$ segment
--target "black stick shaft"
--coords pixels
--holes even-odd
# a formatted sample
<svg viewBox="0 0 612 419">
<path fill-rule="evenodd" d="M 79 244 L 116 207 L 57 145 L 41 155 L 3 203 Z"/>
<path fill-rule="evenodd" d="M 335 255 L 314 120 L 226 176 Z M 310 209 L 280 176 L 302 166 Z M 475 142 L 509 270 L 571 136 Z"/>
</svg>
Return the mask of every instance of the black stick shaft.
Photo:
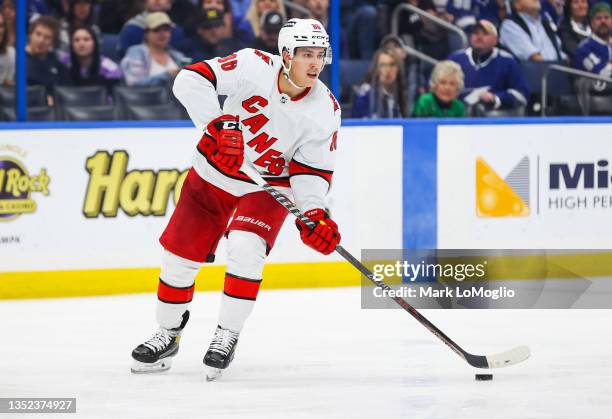
<svg viewBox="0 0 612 419">
<path fill-rule="evenodd" d="M 439 329 L 411 305 L 402 298 L 395 296 L 391 298 L 401 307 L 408 312 L 420 323 L 436 336 L 458 355 L 471 364 L 474 361 L 468 358 L 474 357 L 469 354 Z M 289 198 L 261 179 L 262 183 L 256 181 L 260 179 L 254 179 L 257 183 L 277 201 L 297 218 L 311 228 L 315 226 L 313 222 L 302 214 L 302 213 L 293 203 Z M 392 289 L 382 281 L 375 280 L 372 272 L 357 259 L 345 249 L 339 245 L 334 250 L 339 254 L 377 286 L 384 290 L 390 291 Z"/>
</svg>

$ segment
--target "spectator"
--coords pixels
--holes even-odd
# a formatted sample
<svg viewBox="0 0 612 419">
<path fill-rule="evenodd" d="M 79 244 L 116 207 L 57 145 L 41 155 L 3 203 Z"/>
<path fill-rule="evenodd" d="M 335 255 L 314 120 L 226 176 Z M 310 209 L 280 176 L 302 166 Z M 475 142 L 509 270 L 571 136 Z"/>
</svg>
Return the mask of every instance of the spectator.
<svg viewBox="0 0 612 419">
<path fill-rule="evenodd" d="M 562 47 L 565 53 L 570 57 L 574 57 L 577 48 L 579 43 L 591 35 L 591 29 L 589 25 L 588 14 L 589 5 L 587 0 L 567 0 L 564 9 L 564 16 L 559 28 L 559 35 L 562 42 Z"/>
<path fill-rule="evenodd" d="M 93 0 L 70 0 L 69 3 L 67 17 L 60 20 L 59 45 L 57 50 L 64 52 L 69 52 L 71 42 L 70 35 L 75 27 L 89 26 L 94 32 L 99 41 L 100 37 L 100 29 L 93 22 Z"/>
<path fill-rule="evenodd" d="M 171 0 L 171 8 L 167 12 L 171 20 L 178 26 L 184 29 L 193 15 L 197 12 L 198 8 L 197 5 L 197 1 L 191 0 Z M 224 1 L 219 1 L 222 3 Z"/>
<path fill-rule="evenodd" d="M 425 54 L 438 60 L 445 59 L 450 52 L 448 37 L 448 31 L 439 25 L 426 18 L 421 17 L 421 15 L 408 11 L 404 10 L 400 12 L 399 25 L 399 35 L 409 35 L 414 41 L 415 46 Z M 427 12 L 448 22 L 452 22 L 453 16 L 448 13 L 443 9 L 438 11 L 432 0 L 408 0 L 407 2 Z"/>
<path fill-rule="evenodd" d="M 98 17 L 98 23 L 102 33 L 117 34 L 121 31 L 126 22 L 131 18 L 142 12 L 142 0 L 105 0 L 101 2 Z"/>
<path fill-rule="evenodd" d="M 497 25 L 506 17 L 506 10 L 504 0 L 475 1 L 469 0 L 459 1 L 449 0 L 446 4 L 446 9 L 453 17 L 453 23 L 465 31 L 470 32 L 479 19 L 484 19 L 492 22 Z"/>
<path fill-rule="evenodd" d="M 16 39 L 16 11 L 15 9 L 14 0 L 3 0 L 2 7 L 2 13 L 4 17 L 7 33 L 7 45 L 14 46 Z"/>
<path fill-rule="evenodd" d="M 541 0 L 542 9 L 541 14 L 547 18 L 551 22 L 556 26 L 559 25 L 563 17 L 563 13 L 564 5 L 568 0 Z"/>
<path fill-rule="evenodd" d="M 464 80 L 464 76 L 460 66 L 455 62 L 446 60 L 442 61 L 435 65 L 430 81 L 430 92 L 423 95 L 419 98 L 415 106 L 413 113 L 414 117 L 463 117 L 465 113 L 465 109 L 463 103 L 457 99 L 459 93 L 463 88 Z"/>
<path fill-rule="evenodd" d="M 121 63 L 121 67 L 125 78 L 126 84 L 130 86 L 159 85 L 164 85 L 174 78 L 182 66 L 187 60 L 182 53 L 169 47 L 171 32 L 173 24 L 167 14 L 163 12 L 153 12 L 147 14 L 144 20 L 145 33 L 142 44 L 136 45 L 129 48 Z"/>
<path fill-rule="evenodd" d="M 38 19 L 41 16 L 51 15 L 52 11 L 47 4 L 47 0 L 27 0 L 27 7 L 28 21 L 31 22 Z"/>
<path fill-rule="evenodd" d="M 223 12 L 218 9 L 207 9 L 198 13 L 196 35 L 192 38 L 186 39 L 182 44 L 180 49 L 195 61 L 200 61 L 209 59 L 220 56 L 226 56 L 239 49 L 240 45 L 237 40 L 233 39 L 224 38 L 225 28 L 225 24 Z"/>
<path fill-rule="evenodd" d="M 306 8 L 310 11 L 312 18 L 317 20 L 323 24 L 327 29 L 328 25 L 328 18 L 329 0 L 306 0 L 304 4 Z"/>
<path fill-rule="evenodd" d="M 416 59 L 411 59 L 406 49 L 406 45 L 400 37 L 390 34 L 384 37 L 380 44 L 380 49 L 392 49 L 404 64 L 404 72 L 406 83 L 406 94 L 407 112 L 403 115 L 409 115 L 415 101 L 417 97 L 426 92 L 426 79 L 423 74 L 420 61 Z"/>
<path fill-rule="evenodd" d="M 196 34 L 199 23 L 201 19 L 201 12 L 205 10 L 212 9 L 221 10 L 223 13 L 224 27 L 223 38 L 233 38 L 235 34 L 238 38 L 242 31 L 246 31 L 249 35 L 252 35 L 249 23 L 245 20 L 241 22 L 234 22 L 232 7 L 229 0 L 199 0 L 199 4 L 198 13 L 194 13 L 192 17 L 188 21 L 184 29 L 188 36 L 192 37 Z M 234 26 L 236 26 L 236 33 L 234 33 Z"/>
<path fill-rule="evenodd" d="M 520 106 L 526 106 L 529 95 L 529 90 L 518 63 L 510 54 L 495 47 L 497 45 L 498 35 L 495 25 L 487 20 L 481 19 L 476 24 L 470 38 L 470 47 L 465 50 L 451 54 L 450 59 L 460 65 L 465 77 L 465 88 L 460 96 L 464 102 L 470 106 L 480 105 L 486 109 L 514 108 Z"/>
<path fill-rule="evenodd" d="M 141 13 L 129 20 L 122 29 L 120 35 L 120 44 L 119 53 L 121 57 L 130 46 L 143 43 L 143 37 L 146 29 L 146 25 L 145 21 L 148 14 L 156 12 L 166 12 L 170 10 L 171 4 L 171 0 L 145 0 L 145 10 Z M 184 33 L 182 29 L 173 24 L 171 28 L 171 45 L 177 46 L 184 40 Z"/>
<path fill-rule="evenodd" d="M 67 84 L 76 86 L 103 85 L 109 87 L 119 82 L 122 76 L 121 71 L 118 65 L 110 59 L 101 54 L 98 39 L 93 29 L 87 26 L 77 27 L 72 33 L 70 45 L 70 53 L 60 53 L 60 61 L 65 68 L 62 84 Z"/>
<path fill-rule="evenodd" d="M 363 59 L 370 60 L 374 54 L 378 46 L 379 41 L 381 37 L 378 28 L 378 21 L 379 19 L 377 7 L 377 1 L 367 0 L 354 0 L 350 8 L 351 12 L 347 24 L 348 29 L 346 33 L 350 58 Z"/>
<path fill-rule="evenodd" d="M 233 15 L 234 21 L 246 21 L 246 18 L 249 7 L 251 6 L 252 0 L 231 0 L 231 8 Z"/>
<path fill-rule="evenodd" d="M 49 106 L 53 106 L 52 90 L 58 79 L 60 69 L 60 65 L 53 51 L 53 47 L 57 39 L 58 31 L 58 23 L 56 19 L 50 16 L 42 16 L 31 24 L 30 31 L 29 41 L 26 47 L 27 71 L 27 83 L 31 85 L 42 85 L 46 87 L 47 95 L 47 101 Z"/>
<path fill-rule="evenodd" d="M 394 51 L 396 55 L 398 55 L 402 61 L 405 61 L 408 56 L 408 54 L 405 49 L 405 45 L 401 38 L 395 35 L 389 34 L 384 37 L 381 41 L 379 48 L 382 49 L 390 49 Z"/>
<path fill-rule="evenodd" d="M 363 83 L 355 88 L 352 102 L 351 115 L 354 118 L 398 118 L 407 115 L 406 101 L 404 91 L 405 87 L 404 68 L 402 61 L 391 49 L 381 49 L 376 52 L 373 58 L 368 72 Z"/>
<path fill-rule="evenodd" d="M 592 32 L 591 36 L 581 42 L 576 51 L 573 64 L 576 68 L 596 74 L 612 78 L 612 25 L 611 8 L 607 3 L 601 2 L 596 4 L 591 8 L 590 17 Z"/>
<path fill-rule="evenodd" d="M 263 14 L 260 31 L 260 35 L 255 40 L 249 47 L 273 54 L 278 55 L 278 34 L 285 21 L 282 15 L 274 10 Z"/>
<path fill-rule="evenodd" d="M 253 35 L 248 42 L 252 42 L 259 35 L 260 29 L 260 24 L 263 14 L 270 11 L 277 11 L 286 19 L 286 12 L 284 4 L 284 0 L 253 0 L 247 12 L 247 20 L 250 24 Z"/>
<path fill-rule="evenodd" d="M 8 33 L 4 16 L 0 13 L 0 84 L 6 86 L 10 86 L 14 85 L 15 67 L 15 50 L 13 46 L 8 45 Z"/>
<path fill-rule="evenodd" d="M 540 15 L 541 7 L 540 0 L 513 0 L 513 12 L 509 19 L 505 20 L 501 26 L 500 43 L 506 48 L 520 61 L 564 61 L 567 57 L 561 48 L 561 42 L 556 33 L 554 24 Z"/>
</svg>

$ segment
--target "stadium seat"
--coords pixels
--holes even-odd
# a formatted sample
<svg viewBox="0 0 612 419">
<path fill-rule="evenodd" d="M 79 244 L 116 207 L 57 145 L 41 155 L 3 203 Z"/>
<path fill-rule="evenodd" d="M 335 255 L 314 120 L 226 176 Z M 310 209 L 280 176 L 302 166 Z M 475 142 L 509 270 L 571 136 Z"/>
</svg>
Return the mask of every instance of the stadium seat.
<svg viewBox="0 0 612 419">
<path fill-rule="evenodd" d="M 66 106 L 63 110 L 65 119 L 69 121 L 100 121 L 115 120 L 117 115 L 115 107 L 111 105 L 102 105 L 98 106 Z"/>
<path fill-rule="evenodd" d="M 28 107 L 27 110 L 26 121 L 55 121 L 55 113 L 54 108 L 46 106 L 36 106 L 34 107 Z M 1 120 L 4 121 L 16 121 L 16 113 L 13 105 L 8 107 L 4 106 L 0 108 Z"/>
<path fill-rule="evenodd" d="M 350 101 L 352 86 L 361 83 L 367 74 L 370 64 L 370 60 L 340 60 L 340 72 L 341 94 L 339 100 L 342 103 L 346 103 Z"/>
<path fill-rule="evenodd" d="M 68 86 L 59 87 L 56 87 L 54 92 L 55 104 L 57 107 L 57 116 L 60 120 L 64 119 L 64 108 L 67 106 L 79 106 L 83 107 L 107 105 L 107 90 L 105 86 L 66 87 Z"/>
<path fill-rule="evenodd" d="M 27 87 L 27 106 L 39 106 L 43 107 L 47 105 L 46 91 L 44 86 L 36 85 Z M 15 102 L 15 95 L 16 95 L 14 87 L 0 87 L 0 105 L 5 106 L 14 106 Z"/>
<path fill-rule="evenodd" d="M 92 106 L 107 105 L 107 91 L 105 86 L 93 86 L 77 87 L 59 86 L 55 88 L 54 95 L 56 104 L 66 106 Z"/>
<path fill-rule="evenodd" d="M 526 112 L 526 108 L 523 106 L 519 106 L 514 108 L 506 109 L 495 109 L 487 110 L 482 106 L 476 105 L 474 111 L 474 116 L 479 117 L 514 117 L 525 116 Z"/>
<path fill-rule="evenodd" d="M 174 120 L 183 119 L 181 111 L 178 107 L 171 103 L 166 104 L 156 105 L 127 105 L 127 117 L 131 120 Z"/>
<path fill-rule="evenodd" d="M 101 35 L 101 39 L 100 46 L 101 54 L 112 60 L 117 63 L 118 63 L 120 59 L 119 54 L 119 34 L 114 34 L 104 33 Z"/>
<path fill-rule="evenodd" d="M 600 95 L 590 95 L 589 100 L 589 115 L 612 115 L 612 96 Z"/>
<path fill-rule="evenodd" d="M 542 90 L 542 77 L 546 68 L 552 63 L 529 61 L 524 61 L 520 63 L 522 72 L 525 77 L 532 95 L 540 95 Z M 548 94 L 552 96 L 556 96 L 568 94 L 573 94 L 573 89 L 572 80 L 569 74 L 554 70 L 548 72 L 547 85 Z"/>
<path fill-rule="evenodd" d="M 114 92 L 115 100 L 119 108 L 119 115 L 121 118 L 128 119 L 129 117 L 127 110 L 128 105 L 157 105 L 168 104 L 170 100 L 170 94 L 168 88 L 163 86 L 132 87 L 124 86 L 116 86 Z"/>
<path fill-rule="evenodd" d="M 571 116 L 569 115 L 579 116 L 583 115 L 583 111 L 577 96 L 572 94 L 573 95 L 560 95 L 554 98 L 553 98 L 550 109 L 547 111 L 547 115 L 554 116 Z"/>
</svg>

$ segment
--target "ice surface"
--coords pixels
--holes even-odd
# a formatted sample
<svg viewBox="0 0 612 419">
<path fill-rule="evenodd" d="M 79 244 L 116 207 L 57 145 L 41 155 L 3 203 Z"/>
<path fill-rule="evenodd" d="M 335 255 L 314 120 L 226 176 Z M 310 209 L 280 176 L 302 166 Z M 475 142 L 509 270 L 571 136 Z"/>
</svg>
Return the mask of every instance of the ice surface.
<svg viewBox="0 0 612 419">
<path fill-rule="evenodd" d="M 157 375 L 132 375 L 129 370 L 131 349 L 154 332 L 154 294 L 91 298 L 9 301 L 0 302 L 0 324 L 3 334 L 0 349 L 0 397 L 76 397 L 78 416 L 89 418 L 304 418 L 513 418 L 609 418 L 612 414 L 612 353 L 612 310 L 425 310 L 425 315 L 468 351 L 477 354 L 496 353 L 520 344 L 529 345 L 533 355 L 524 363 L 494 372 L 494 381 L 476 382 L 473 374 L 484 371 L 471 368 L 402 310 L 361 310 L 358 287 L 320 290 L 263 291 L 241 337 L 234 363 L 219 382 L 206 383 L 201 359 L 215 329 L 219 298 L 219 293 L 197 293 L 191 307 L 192 315 L 171 370 Z M 55 414 L 52 418 L 75 418 L 69 414 Z"/>
</svg>

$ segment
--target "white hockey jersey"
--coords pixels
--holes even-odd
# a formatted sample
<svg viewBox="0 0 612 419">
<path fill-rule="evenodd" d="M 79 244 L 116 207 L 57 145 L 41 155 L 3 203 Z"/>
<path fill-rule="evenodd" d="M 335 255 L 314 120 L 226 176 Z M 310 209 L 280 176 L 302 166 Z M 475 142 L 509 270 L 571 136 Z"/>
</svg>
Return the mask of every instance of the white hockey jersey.
<svg viewBox="0 0 612 419">
<path fill-rule="evenodd" d="M 229 56 L 196 63 L 182 69 L 175 79 L 173 92 L 186 109 L 197 128 L 204 132 L 209 121 L 223 114 L 238 115 L 243 125 L 243 135 L 245 146 L 245 157 L 251 161 L 270 185 L 290 188 L 297 205 L 303 211 L 315 208 L 323 208 L 323 201 L 329 189 L 334 165 L 337 135 L 340 124 L 340 108 L 334 96 L 320 80 L 298 97 L 291 98 L 280 92 L 278 79 L 281 68 L 281 57 L 247 48 Z M 236 196 L 261 191 L 246 175 L 228 176 L 216 169 L 202 144 L 202 139 L 194 159 L 194 168 L 201 177 L 216 186 Z M 221 112 L 217 95 L 228 95 Z"/>
</svg>

